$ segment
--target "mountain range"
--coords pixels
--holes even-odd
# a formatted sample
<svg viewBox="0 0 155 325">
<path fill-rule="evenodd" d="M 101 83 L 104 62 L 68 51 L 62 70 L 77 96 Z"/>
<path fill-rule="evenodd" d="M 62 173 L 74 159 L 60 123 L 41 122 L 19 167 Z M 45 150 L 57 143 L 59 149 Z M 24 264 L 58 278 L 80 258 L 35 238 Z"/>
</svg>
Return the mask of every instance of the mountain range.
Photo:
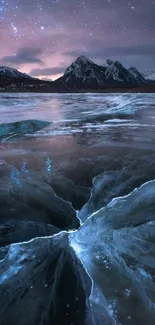
<svg viewBox="0 0 155 325">
<path fill-rule="evenodd" d="M 121 88 L 119 89 L 128 88 L 138 88 L 142 86 L 148 85 L 150 81 L 141 73 L 134 67 L 127 69 L 118 61 L 112 61 L 109 58 L 104 66 L 99 65 L 90 60 L 84 56 L 80 56 L 67 68 L 63 76 L 58 79 L 54 81 L 41 80 L 33 77 L 25 73 L 20 72 L 17 70 L 12 68 L 1 66 L 0 69 L 0 91 L 50 91 L 48 92 L 56 91 L 71 91 L 94 90 L 103 90 L 111 88 Z"/>
</svg>

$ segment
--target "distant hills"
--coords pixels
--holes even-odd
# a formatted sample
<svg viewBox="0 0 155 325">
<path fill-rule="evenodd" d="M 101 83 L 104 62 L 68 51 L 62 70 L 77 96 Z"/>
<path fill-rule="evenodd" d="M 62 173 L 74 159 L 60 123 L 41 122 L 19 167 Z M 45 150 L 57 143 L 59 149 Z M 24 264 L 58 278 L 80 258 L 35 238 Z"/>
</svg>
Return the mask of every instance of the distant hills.
<svg viewBox="0 0 155 325">
<path fill-rule="evenodd" d="M 23 79 L 27 79 L 32 80 L 32 77 L 29 75 L 25 73 L 22 73 L 17 70 L 16 69 L 3 66 L 0 66 L 0 77 L 9 78 L 14 78 L 18 79 L 22 78 Z"/>
<path fill-rule="evenodd" d="M 102 66 L 95 63 L 84 56 L 80 56 L 67 68 L 63 76 L 58 79 L 54 81 L 50 81 L 42 80 L 34 78 L 27 74 L 19 72 L 18 70 L 7 67 L 0 67 L 0 91 L 35 91 L 39 92 L 70 91 L 104 91 L 109 90 L 113 91 L 117 89 L 121 90 L 130 89 L 136 90 L 143 89 L 144 91 L 150 87 L 155 88 L 155 81 L 147 79 L 147 77 L 139 72 L 135 67 L 131 67 L 127 69 L 118 61 L 107 60 L 106 65 Z"/>
</svg>

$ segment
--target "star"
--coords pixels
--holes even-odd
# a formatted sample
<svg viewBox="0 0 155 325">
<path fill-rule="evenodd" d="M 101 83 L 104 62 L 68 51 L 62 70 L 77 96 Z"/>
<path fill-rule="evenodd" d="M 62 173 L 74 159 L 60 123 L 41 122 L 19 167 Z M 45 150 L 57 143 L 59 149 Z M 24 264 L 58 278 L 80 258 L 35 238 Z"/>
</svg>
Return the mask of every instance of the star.
<svg viewBox="0 0 155 325">
<path fill-rule="evenodd" d="M 34 1 L 30 0 L 0 0 L 0 40 L 1 44 L 0 61 L 0 65 L 7 65 L 31 74 L 34 69 L 44 69 L 46 74 L 48 68 L 53 68 L 55 75 L 51 78 L 56 78 L 57 74 L 60 70 L 60 63 L 65 67 L 75 61 L 78 56 L 83 54 L 100 64 L 108 57 L 115 60 L 119 60 L 126 66 L 133 65 L 142 68 L 146 64 L 146 70 L 150 64 L 153 70 L 155 66 L 154 38 L 155 0 L 120 0 L 116 1 L 112 0 L 38 0 Z M 31 52 L 36 54 L 31 55 Z M 18 61 L 18 54 L 20 59 Z"/>
</svg>

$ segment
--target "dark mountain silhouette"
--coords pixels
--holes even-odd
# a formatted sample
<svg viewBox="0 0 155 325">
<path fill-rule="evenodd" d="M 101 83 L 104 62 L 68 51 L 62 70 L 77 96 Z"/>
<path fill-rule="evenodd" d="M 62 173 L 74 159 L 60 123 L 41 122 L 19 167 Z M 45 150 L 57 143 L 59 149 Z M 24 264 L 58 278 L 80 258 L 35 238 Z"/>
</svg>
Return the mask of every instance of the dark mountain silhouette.
<svg viewBox="0 0 155 325">
<path fill-rule="evenodd" d="M 155 83 L 149 81 L 134 67 L 127 69 L 118 61 L 107 60 L 106 65 L 102 66 L 95 63 L 84 56 L 80 56 L 68 67 L 64 73 L 65 74 L 55 81 L 42 80 L 35 78 L 25 73 L 19 72 L 18 70 L 7 67 L 0 67 L 0 91 L 32 91 L 36 92 L 73 91 L 104 91 L 108 89 L 112 91 L 114 89 L 120 89 L 120 91 L 124 89 L 138 89 L 142 88 L 143 92 L 151 86 L 154 93 Z"/>
</svg>

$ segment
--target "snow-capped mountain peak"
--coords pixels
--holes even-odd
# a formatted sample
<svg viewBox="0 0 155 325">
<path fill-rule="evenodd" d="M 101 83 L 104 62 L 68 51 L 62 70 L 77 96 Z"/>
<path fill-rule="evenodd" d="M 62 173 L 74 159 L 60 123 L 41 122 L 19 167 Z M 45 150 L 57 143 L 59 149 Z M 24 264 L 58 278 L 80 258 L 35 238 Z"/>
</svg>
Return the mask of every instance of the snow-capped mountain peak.
<svg viewBox="0 0 155 325">
<path fill-rule="evenodd" d="M 114 80 L 114 81 L 123 83 L 128 84 L 133 84 L 137 83 L 137 79 L 130 71 L 125 68 L 124 67 L 119 61 L 113 61 L 108 59 L 107 62 L 108 66 L 105 73 L 107 81 L 108 80 Z"/>
<path fill-rule="evenodd" d="M 119 76 L 119 70 L 116 64 L 114 64 L 116 63 L 108 59 L 107 61 L 108 67 L 106 69 L 105 73 L 106 79 L 112 78 L 113 80 L 122 81 L 122 80 Z"/>
<path fill-rule="evenodd" d="M 90 65 L 94 65 L 95 63 L 87 58 L 88 57 L 83 56 L 79 56 L 76 60 L 75 62 L 74 62 L 66 69 L 65 74 L 66 75 L 69 73 L 73 73 L 75 74 L 77 78 L 82 77 L 85 72 L 90 68 Z"/>
<path fill-rule="evenodd" d="M 85 65 L 89 64 L 93 64 L 95 63 L 86 57 L 87 56 L 82 55 L 78 57 L 75 62 L 77 64 L 87 64 Z"/>
<path fill-rule="evenodd" d="M 155 70 L 145 70 L 143 73 L 144 78 L 148 80 L 151 80 L 155 81 Z"/>
<path fill-rule="evenodd" d="M 71 64 L 66 70 L 63 77 L 62 76 L 63 83 L 70 84 L 75 84 L 75 86 L 79 84 L 80 83 L 84 85 L 85 83 L 89 84 L 93 83 L 93 85 L 98 86 L 101 84 L 103 85 L 103 76 L 105 69 L 104 67 L 100 66 L 99 66 L 92 61 L 88 59 L 88 58 L 84 56 L 81 56 L 76 59 L 76 61 Z"/>
<path fill-rule="evenodd" d="M 2 76 L 12 78 L 17 78 L 32 79 L 32 77 L 25 73 L 20 72 L 17 70 L 16 69 L 4 66 L 0 66 L 0 76 Z"/>
</svg>

